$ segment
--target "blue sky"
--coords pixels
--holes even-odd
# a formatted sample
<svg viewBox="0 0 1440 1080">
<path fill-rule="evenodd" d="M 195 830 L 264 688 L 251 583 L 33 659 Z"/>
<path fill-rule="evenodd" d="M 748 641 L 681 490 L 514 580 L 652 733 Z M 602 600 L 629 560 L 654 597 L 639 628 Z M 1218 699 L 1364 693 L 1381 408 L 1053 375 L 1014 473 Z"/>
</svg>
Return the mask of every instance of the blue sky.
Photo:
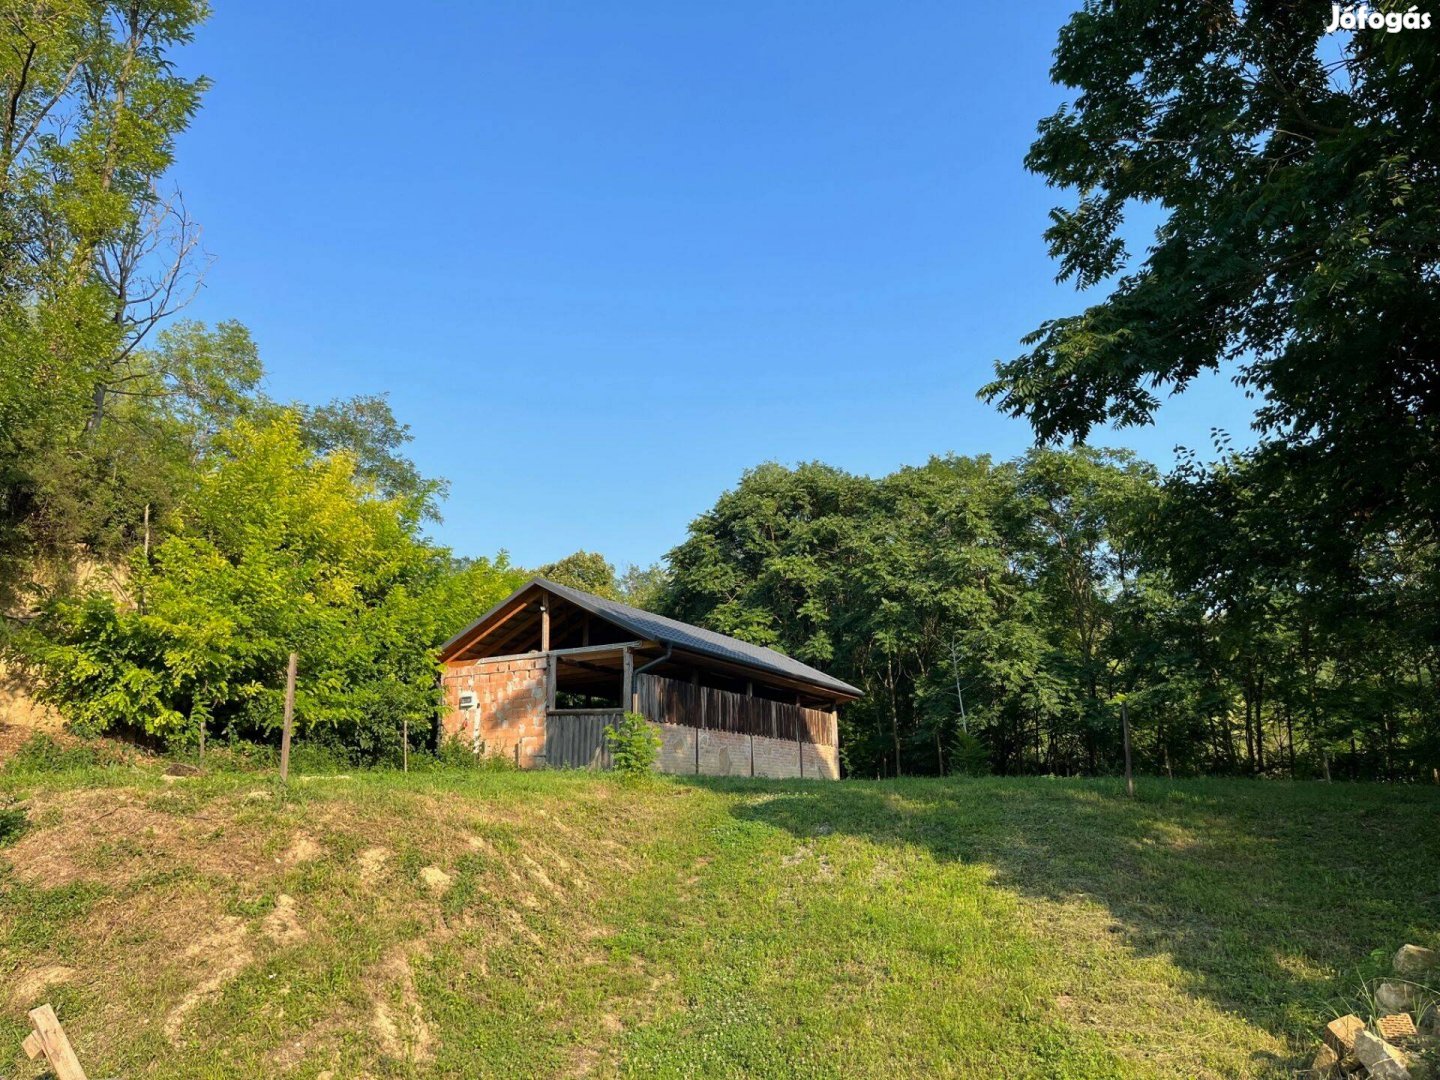
<svg viewBox="0 0 1440 1080">
<path fill-rule="evenodd" d="M 181 146 L 175 175 L 216 259 L 193 317 L 244 321 L 259 340 L 273 396 L 313 401 L 383 391 L 416 437 L 410 451 L 423 470 L 452 482 L 438 538 L 465 555 L 509 553 L 531 567 L 584 547 L 620 563 L 653 561 L 684 537 L 686 525 L 753 464 L 817 459 L 873 475 L 944 452 L 1014 456 L 1030 445 L 1030 430 L 975 399 L 975 392 L 1034 326 L 1083 303 L 1069 286 L 1057 285 L 1041 238 L 1048 208 L 1063 198 L 1021 167 L 1037 121 L 1064 98 L 1046 74 L 1056 33 L 1075 4 L 544 3 L 287 3 L 223 0 L 183 62 L 216 83 Z M 1207 449 L 1211 426 L 1244 436 L 1251 407 L 1220 377 L 1165 405 L 1154 428 L 1102 434 L 1092 441 L 1130 446 L 1166 466 L 1177 443 Z"/>
</svg>

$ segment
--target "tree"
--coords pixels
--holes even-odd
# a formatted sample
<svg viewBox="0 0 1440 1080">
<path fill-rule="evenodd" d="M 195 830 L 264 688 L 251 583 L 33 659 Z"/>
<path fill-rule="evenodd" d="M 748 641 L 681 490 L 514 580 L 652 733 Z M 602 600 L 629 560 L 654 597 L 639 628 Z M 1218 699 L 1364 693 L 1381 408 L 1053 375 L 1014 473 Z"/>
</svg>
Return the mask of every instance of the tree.
<svg viewBox="0 0 1440 1080">
<path fill-rule="evenodd" d="M 1044 452 L 1018 463 L 997 466 L 985 458 L 944 457 L 873 481 L 818 464 L 758 467 L 691 525 L 689 538 L 669 555 L 671 579 L 661 604 L 666 613 L 783 650 L 863 687 L 867 695 L 844 711 L 842 743 L 848 770 L 859 775 L 975 770 L 977 735 L 985 739 L 994 764 L 1010 771 L 1104 767 L 1114 747 L 1084 733 L 1098 722 L 1098 684 L 1109 675 L 1104 656 L 1113 634 L 1121 529 L 1153 490 L 1153 472 L 1121 454 Z M 1080 641 L 1072 617 L 1082 609 L 1088 620 Z"/>
<path fill-rule="evenodd" d="M 61 707 L 74 727 L 94 733 L 138 728 L 169 743 L 193 743 L 207 726 L 243 738 L 268 738 L 279 725 L 285 657 L 293 650 L 302 658 L 296 713 L 298 729 L 371 759 L 398 751 L 402 725 L 425 738 L 438 709 L 436 646 L 512 588 L 515 575 L 502 563 L 470 562 L 457 573 L 448 552 L 417 537 L 422 500 L 387 498 L 358 473 L 354 458 L 342 452 L 319 456 L 305 447 L 298 415 L 283 414 L 258 425 L 242 419 L 215 437 L 201 463 L 195 492 L 179 510 L 177 528 L 149 553 L 135 552 L 124 596 L 96 592 L 78 598 L 56 597 L 18 641 L 19 655 L 36 677 L 41 698 Z"/>
<path fill-rule="evenodd" d="M 612 600 L 620 599 L 620 590 L 613 566 L 601 554 L 580 550 L 558 561 L 540 567 L 537 574 L 557 583 Z"/>
<path fill-rule="evenodd" d="M 652 611 L 661 600 L 669 581 L 669 573 L 662 564 L 654 563 L 647 567 L 631 564 L 617 577 L 617 587 L 622 601 L 629 605 Z"/>
<path fill-rule="evenodd" d="M 411 441 L 410 428 L 396 419 L 385 395 L 361 396 L 335 400 L 323 406 L 311 407 L 300 404 L 290 406 L 302 416 L 302 433 L 307 446 L 323 454 L 341 449 L 352 455 L 361 474 L 386 496 L 418 501 L 426 518 L 439 521 L 439 503 L 448 488 L 444 481 L 423 478 L 411 460 L 401 454 L 399 450 Z"/>
<path fill-rule="evenodd" d="M 1030 351 L 1003 365 L 981 394 L 1012 415 L 1028 418 L 1040 439 L 1085 438 L 1096 425 L 1150 423 L 1162 390 L 1182 391 L 1204 370 L 1230 370 L 1237 383 L 1260 398 L 1255 475 L 1274 490 L 1317 494 L 1297 502 L 1285 525 L 1287 539 L 1345 561 L 1370 537 L 1394 528 L 1432 544 L 1440 533 L 1440 389 L 1440 213 L 1440 61 L 1430 32 L 1359 32 L 1326 38 L 1328 8 L 1300 5 L 1173 4 L 1154 0 L 1091 0 L 1062 29 L 1051 74 L 1077 96 L 1044 122 L 1025 162 L 1052 184 L 1076 192 L 1073 205 L 1055 210 L 1046 236 L 1063 278 L 1086 288 L 1113 281 L 1109 294 L 1080 313 L 1048 321 L 1025 340 Z M 1137 264 L 1121 237 L 1130 211 L 1142 204 L 1161 213 L 1153 244 Z"/>
<path fill-rule="evenodd" d="M 71 545 L 77 537 L 64 513 L 91 500 L 84 481 L 114 474 L 107 466 L 128 464 L 133 432 L 109 440 L 111 421 L 146 395 L 166 391 L 166 379 L 154 377 L 153 361 L 170 347 L 150 348 L 151 333 L 188 300 L 204 268 L 196 230 L 178 196 L 162 189 L 177 135 L 189 124 L 207 83 L 178 76 L 172 54 L 191 37 L 209 9 L 198 0 L 139 0 L 121 5 L 89 0 L 13 3 L 0 18 L 0 227 L 0 565 L 6 585 L 27 578 L 26 559 L 47 545 Z"/>
</svg>

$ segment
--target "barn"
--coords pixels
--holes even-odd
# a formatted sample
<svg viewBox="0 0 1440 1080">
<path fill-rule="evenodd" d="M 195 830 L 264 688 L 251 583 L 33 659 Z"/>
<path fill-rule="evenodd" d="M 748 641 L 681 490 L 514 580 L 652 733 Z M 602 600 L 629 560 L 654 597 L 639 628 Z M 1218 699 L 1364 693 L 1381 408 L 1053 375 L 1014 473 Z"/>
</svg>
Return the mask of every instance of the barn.
<svg viewBox="0 0 1440 1080">
<path fill-rule="evenodd" d="M 460 738 L 480 752 L 510 756 L 522 767 L 609 767 L 603 729 L 629 707 L 657 725 L 662 739 L 658 767 L 671 773 L 836 779 L 839 774 L 837 709 L 862 695 L 856 688 L 781 653 L 536 577 L 451 639 L 441 648 L 444 738 Z"/>
</svg>

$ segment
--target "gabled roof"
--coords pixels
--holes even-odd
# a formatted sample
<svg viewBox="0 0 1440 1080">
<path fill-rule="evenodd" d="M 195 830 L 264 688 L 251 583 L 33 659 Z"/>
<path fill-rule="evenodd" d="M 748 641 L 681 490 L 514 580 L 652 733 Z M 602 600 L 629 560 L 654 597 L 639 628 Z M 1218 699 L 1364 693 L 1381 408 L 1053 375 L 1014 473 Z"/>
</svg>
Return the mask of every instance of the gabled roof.
<svg viewBox="0 0 1440 1080">
<path fill-rule="evenodd" d="M 861 697 L 863 691 L 780 652 L 572 588 L 537 576 L 517 590 L 444 644 L 439 652 L 443 655 L 526 591 L 537 586 L 643 639 L 722 661 L 741 665 L 806 683 L 848 697 Z"/>
</svg>

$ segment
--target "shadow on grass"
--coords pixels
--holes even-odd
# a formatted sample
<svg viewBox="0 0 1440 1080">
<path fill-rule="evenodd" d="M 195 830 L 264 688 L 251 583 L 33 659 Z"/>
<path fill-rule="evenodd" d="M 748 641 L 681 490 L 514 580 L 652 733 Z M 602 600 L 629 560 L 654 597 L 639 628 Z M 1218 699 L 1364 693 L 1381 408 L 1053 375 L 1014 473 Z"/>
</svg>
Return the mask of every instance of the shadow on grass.
<svg viewBox="0 0 1440 1080">
<path fill-rule="evenodd" d="M 1332 1015 L 1331 1004 L 1352 992 L 1359 976 L 1375 971 L 1372 951 L 1390 952 L 1408 940 L 1433 945 L 1440 930 L 1440 849 L 1435 826 L 1440 809 L 1440 791 L 1428 788 L 1223 781 L 1141 781 L 1139 798 L 1129 801 L 1118 782 L 1104 780 L 998 779 L 932 779 L 754 786 L 769 796 L 740 801 L 734 813 L 807 839 L 832 833 L 856 836 L 879 845 L 915 845 L 939 859 L 986 865 L 996 873 L 995 884 L 1024 895 L 1059 901 L 1082 899 L 1103 905 L 1114 921 L 1109 931 L 1138 955 L 1165 954 L 1192 978 L 1186 989 L 1276 1035 L 1308 1042 Z M 700 784 L 749 789 L 749 785 L 695 780 Z"/>
</svg>

